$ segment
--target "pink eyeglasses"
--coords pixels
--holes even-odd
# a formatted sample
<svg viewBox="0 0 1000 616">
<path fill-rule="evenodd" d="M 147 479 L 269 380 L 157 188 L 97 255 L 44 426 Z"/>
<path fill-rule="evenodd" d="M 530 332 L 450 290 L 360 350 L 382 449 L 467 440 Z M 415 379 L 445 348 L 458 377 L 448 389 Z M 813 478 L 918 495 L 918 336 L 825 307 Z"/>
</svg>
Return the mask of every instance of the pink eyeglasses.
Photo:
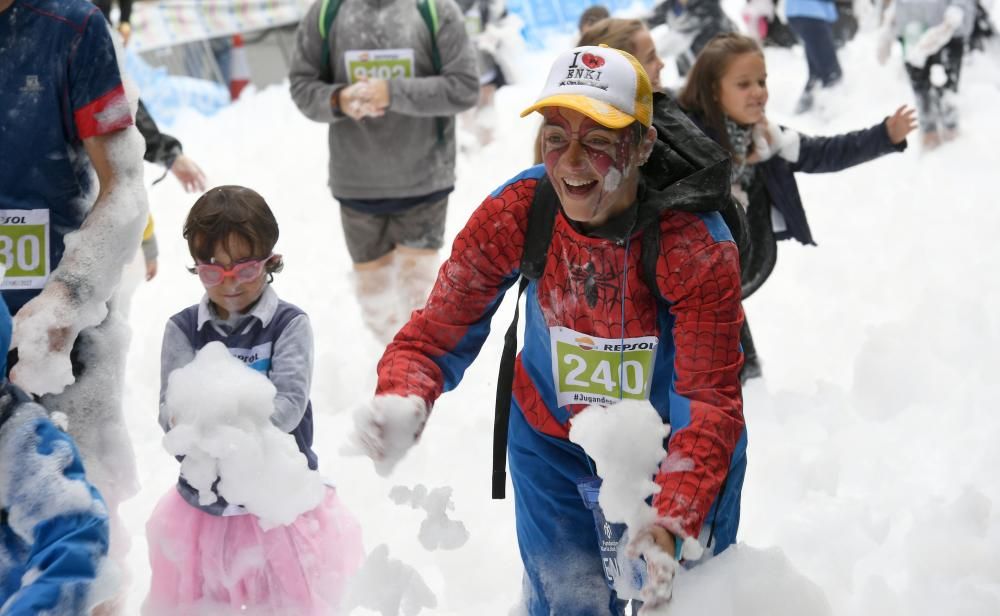
<svg viewBox="0 0 1000 616">
<path fill-rule="evenodd" d="M 274 255 L 272 255 L 264 259 L 256 259 L 243 261 L 226 268 L 220 265 L 199 263 L 194 266 L 192 273 L 196 273 L 203 284 L 208 287 L 220 285 L 229 276 L 239 283 L 247 283 L 255 281 L 263 272 L 265 265 Z"/>
</svg>

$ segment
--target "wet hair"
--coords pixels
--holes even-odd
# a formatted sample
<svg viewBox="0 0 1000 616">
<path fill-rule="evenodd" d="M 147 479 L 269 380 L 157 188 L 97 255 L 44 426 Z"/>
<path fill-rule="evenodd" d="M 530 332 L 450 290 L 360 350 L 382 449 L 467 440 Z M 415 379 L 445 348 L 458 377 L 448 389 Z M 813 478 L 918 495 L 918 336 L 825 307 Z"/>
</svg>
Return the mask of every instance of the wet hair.
<svg viewBox="0 0 1000 616">
<path fill-rule="evenodd" d="M 183 231 L 183 237 L 187 240 L 191 256 L 198 262 L 210 263 L 217 247 L 221 245 L 227 250 L 233 237 L 239 237 L 248 243 L 255 258 L 266 259 L 271 255 L 279 237 L 279 229 L 274 215 L 261 195 L 249 188 L 233 185 L 226 185 L 210 189 L 197 200 L 188 214 Z M 266 271 L 271 274 L 281 271 L 283 263 L 280 257 L 268 263 Z"/>
<path fill-rule="evenodd" d="M 715 132 L 726 151 L 732 151 L 725 125 L 725 115 L 718 98 L 721 80 L 732 61 L 735 57 L 748 53 L 757 53 L 763 57 L 763 53 L 758 43 L 752 38 L 736 33 L 729 33 L 719 35 L 710 40 L 698 55 L 678 96 L 678 104 L 687 111 L 699 114 L 708 128 Z"/>
<path fill-rule="evenodd" d="M 610 12 L 604 5 L 592 5 L 583 11 L 578 22 L 578 28 L 581 34 L 586 30 L 599 21 L 610 17 Z"/>
<path fill-rule="evenodd" d="M 637 19 L 604 18 L 598 21 L 583 31 L 576 46 L 593 46 L 605 44 L 609 47 L 621 50 L 634 55 L 636 50 L 633 39 L 636 33 L 646 29 L 645 23 Z"/>
</svg>

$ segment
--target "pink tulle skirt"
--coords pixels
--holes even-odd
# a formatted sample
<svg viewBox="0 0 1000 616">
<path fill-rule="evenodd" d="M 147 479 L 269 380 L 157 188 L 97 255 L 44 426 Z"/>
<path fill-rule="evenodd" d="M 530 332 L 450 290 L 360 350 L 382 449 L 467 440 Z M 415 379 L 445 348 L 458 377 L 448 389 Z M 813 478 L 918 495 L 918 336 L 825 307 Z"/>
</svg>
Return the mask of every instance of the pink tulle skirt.
<svg viewBox="0 0 1000 616">
<path fill-rule="evenodd" d="M 263 531 L 253 515 L 227 517 L 213 516 L 187 504 L 175 488 L 171 488 L 158 504 L 146 526 L 152 575 L 150 592 L 143 607 L 146 615 L 199 614 L 311 615 L 324 616 L 336 614 L 346 582 L 357 570 L 363 558 L 360 526 L 339 501 L 333 488 L 328 488 L 324 501 L 315 509 L 299 516 L 292 524 Z"/>
</svg>

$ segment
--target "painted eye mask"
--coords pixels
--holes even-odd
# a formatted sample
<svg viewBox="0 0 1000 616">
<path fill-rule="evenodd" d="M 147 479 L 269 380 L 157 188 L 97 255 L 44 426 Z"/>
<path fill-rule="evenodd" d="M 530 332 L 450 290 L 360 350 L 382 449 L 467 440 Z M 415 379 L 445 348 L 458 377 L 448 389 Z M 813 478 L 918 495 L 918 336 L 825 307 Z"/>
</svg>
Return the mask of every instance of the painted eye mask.
<svg viewBox="0 0 1000 616">
<path fill-rule="evenodd" d="M 571 123 L 559 108 L 552 108 L 545 112 L 546 123 L 542 133 L 542 149 L 544 165 L 550 170 L 556 167 L 568 151 L 572 141 L 577 140 L 595 171 L 605 178 L 610 174 L 620 177 L 628 177 L 634 154 L 634 132 L 628 128 L 616 130 L 606 128 L 586 117 L 579 123 L 578 130 L 573 131 Z"/>
</svg>

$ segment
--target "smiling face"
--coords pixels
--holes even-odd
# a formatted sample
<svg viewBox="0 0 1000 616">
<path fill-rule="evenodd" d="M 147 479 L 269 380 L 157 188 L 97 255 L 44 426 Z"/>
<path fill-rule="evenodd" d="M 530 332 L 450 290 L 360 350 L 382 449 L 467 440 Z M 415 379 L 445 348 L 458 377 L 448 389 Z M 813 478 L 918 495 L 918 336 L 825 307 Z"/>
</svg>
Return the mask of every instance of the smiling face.
<svg viewBox="0 0 1000 616">
<path fill-rule="evenodd" d="M 588 227 L 596 227 L 625 210 L 634 202 L 637 192 L 640 160 L 645 160 L 655 138 L 655 129 L 647 129 L 641 144 L 635 144 L 634 130 L 630 127 L 616 130 L 602 126 L 580 112 L 563 107 L 549 107 L 542 110 L 545 120 L 542 130 L 542 155 L 547 173 L 566 215 L 571 219 Z"/>
<path fill-rule="evenodd" d="M 718 102 L 725 114 L 737 123 L 745 125 L 753 124 L 762 120 L 768 98 L 766 66 L 762 55 L 756 52 L 747 52 L 733 57 L 719 81 L 717 95 Z"/>
<path fill-rule="evenodd" d="M 650 80 L 653 91 L 661 91 L 660 73 L 664 67 L 664 63 L 659 56 L 649 30 L 643 27 L 633 35 L 631 40 L 632 48 L 632 55 L 640 62 L 647 73 Z"/>
<path fill-rule="evenodd" d="M 256 279 L 250 282 L 242 282 L 231 276 L 226 276 L 220 284 L 206 287 L 206 292 L 221 318 L 228 319 L 232 312 L 243 313 L 259 299 L 264 290 L 267 273 L 265 268 Z M 240 235 L 232 234 L 224 240 L 215 244 L 211 263 L 230 269 L 236 264 L 250 260 L 266 258 L 270 255 L 255 255 L 250 243 Z"/>
</svg>

